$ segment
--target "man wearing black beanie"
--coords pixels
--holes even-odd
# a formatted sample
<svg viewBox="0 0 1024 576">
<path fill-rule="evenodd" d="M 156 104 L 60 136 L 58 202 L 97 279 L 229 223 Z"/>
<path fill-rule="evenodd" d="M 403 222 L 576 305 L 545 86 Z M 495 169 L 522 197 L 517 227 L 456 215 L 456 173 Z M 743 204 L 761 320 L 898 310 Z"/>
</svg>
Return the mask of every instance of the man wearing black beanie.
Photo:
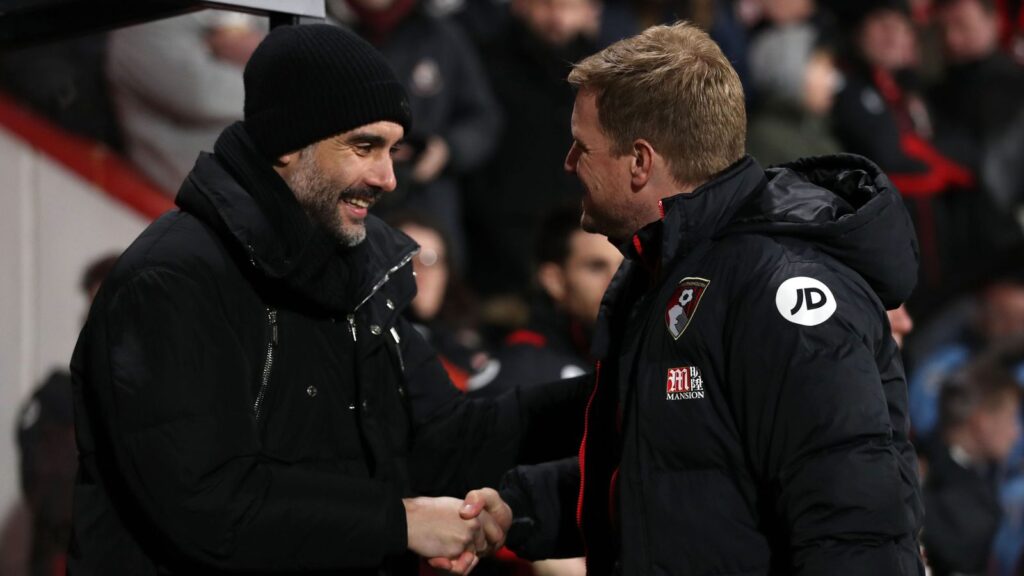
<svg viewBox="0 0 1024 576">
<path fill-rule="evenodd" d="M 501 545 L 511 514 L 490 490 L 466 492 L 490 484 L 517 462 L 554 450 L 550 439 L 574 436 L 538 428 L 566 410 L 578 410 L 586 391 L 580 381 L 514 393 L 495 400 L 468 402 L 450 383 L 435 354 L 401 316 L 416 290 L 409 263 L 419 247 L 366 212 L 376 200 L 396 187 L 390 153 L 411 123 L 405 92 L 381 56 L 356 35 L 328 25 L 276 28 L 256 50 L 245 70 L 245 120 L 224 130 L 211 153 L 201 153 L 175 200 L 179 208 L 155 221 L 120 258 L 95 300 L 72 360 L 80 470 L 76 483 L 74 524 L 68 567 L 69 575 L 270 573 L 417 574 L 414 552 L 455 573 L 469 572 L 480 556 Z"/>
</svg>

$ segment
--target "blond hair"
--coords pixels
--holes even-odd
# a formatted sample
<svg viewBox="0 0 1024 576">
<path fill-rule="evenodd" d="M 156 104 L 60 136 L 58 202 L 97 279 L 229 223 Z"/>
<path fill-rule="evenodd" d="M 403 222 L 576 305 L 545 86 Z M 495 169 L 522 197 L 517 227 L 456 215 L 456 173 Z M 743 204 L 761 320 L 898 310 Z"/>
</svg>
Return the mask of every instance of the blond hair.
<svg viewBox="0 0 1024 576">
<path fill-rule="evenodd" d="M 743 89 L 737 74 L 716 43 L 702 30 L 685 21 L 671 25 L 654 26 L 635 36 L 618 42 L 576 64 L 568 77 L 569 81 L 577 89 L 593 91 L 597 95 L 598 116 L 604 132 L 613 142 L 613 152 L 620 155 L 630 153 L 636 139 L 646 139 L 666 159 L 673 177 L 679 184 L 698 184 L 709 179 L 742 157 L 745 153 L 746 117 Z"/>
</svg>

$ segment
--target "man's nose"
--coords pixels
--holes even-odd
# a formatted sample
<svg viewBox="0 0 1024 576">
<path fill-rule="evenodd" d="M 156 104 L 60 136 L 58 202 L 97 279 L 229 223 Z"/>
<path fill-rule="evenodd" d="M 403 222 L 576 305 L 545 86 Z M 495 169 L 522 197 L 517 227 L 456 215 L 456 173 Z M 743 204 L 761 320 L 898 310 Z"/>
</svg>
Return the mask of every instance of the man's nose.
<svg viewBox="0 0 1024 576">
<path fill-rule="evenodd" d="M 371 179 L 366 184 L 378 188 L 385 192 L 391 192 L 396 188 L 397 183 L 393 167 L 393 162 L 390 157 L 380 162 L 371 175 Z"/>
<path fill-rule="evenodd" d="M 565 159 L 563 167 L 566 172 L 573 174 L 575 173 L 579 155 L 578 149 L 575 143 L 573 143 L 570 148 Z"/>
</svg>

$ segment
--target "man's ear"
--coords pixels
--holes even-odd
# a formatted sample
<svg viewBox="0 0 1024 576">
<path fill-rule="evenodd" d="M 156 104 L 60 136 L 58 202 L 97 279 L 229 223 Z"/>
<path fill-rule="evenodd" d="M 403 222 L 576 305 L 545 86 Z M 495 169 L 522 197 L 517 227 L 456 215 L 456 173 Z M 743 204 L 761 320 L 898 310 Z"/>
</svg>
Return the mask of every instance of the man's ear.
<svg viewBox="0 0 1024 576">
<path fill-rule="evenodd" d="M 281 177 L 287 181 L 290 177 L 292 172 L 297 165 L 300 157 L 301 151 L 294 151 L 280 156 L 274 160 L 273 168 Z"/>
<path fill-rule="evenodd" d="M 537 279 L 542 288 L 556 304 L 561 304 L 566 299 L 566 288 L 565 275 L 563 269 L 558 265 L 552 262 L 547 262 L 540 265 L 537 272 Z"/>
<path fill-rule="evenodd" d="M 631 152 L 631 184 L 634 190 L 636 190 L 644 187 L 652 177 L 654 166 L 656 153 L 652 145 L 646 139 L 637 139 L 634 142 Z"/>
<path fill-rule="evenodd" d="M 275 161 L 275 167 L 285 168 L 293 164 L 299 157 L 300 151 L 295 151 L 279 156 Z"/>
</svg>

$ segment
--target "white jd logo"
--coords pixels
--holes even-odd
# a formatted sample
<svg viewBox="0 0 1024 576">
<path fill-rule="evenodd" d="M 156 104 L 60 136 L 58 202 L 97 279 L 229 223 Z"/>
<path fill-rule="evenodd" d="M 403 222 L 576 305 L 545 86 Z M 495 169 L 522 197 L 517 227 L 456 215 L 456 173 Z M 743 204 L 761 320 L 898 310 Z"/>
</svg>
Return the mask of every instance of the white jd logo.
<svg viewBox="0 0 1024 576">
<path fill-rule="evenodd" d="M 813 278 L 805 277 L 794 277 L 785 281 L 780 285 L 776 294 L 776 305 L 780 314 L 788 321 L 805 326 L 815 326 L 828 320 L 836 311 L 837 303 L 830 289 L 823 283 Z"/>
<path fill-rule="evenodd" d="M 797 300 L 795 306 L 790 311 L 790 316 L 794 315 L 799 311 L 801 307 L 805 306 L 808 311 L 814 310 L 825 305 L 827 300 L 823 291 L 817 288 L 812 287 L 810 288 L 797 289 Z"/>
</svg>

